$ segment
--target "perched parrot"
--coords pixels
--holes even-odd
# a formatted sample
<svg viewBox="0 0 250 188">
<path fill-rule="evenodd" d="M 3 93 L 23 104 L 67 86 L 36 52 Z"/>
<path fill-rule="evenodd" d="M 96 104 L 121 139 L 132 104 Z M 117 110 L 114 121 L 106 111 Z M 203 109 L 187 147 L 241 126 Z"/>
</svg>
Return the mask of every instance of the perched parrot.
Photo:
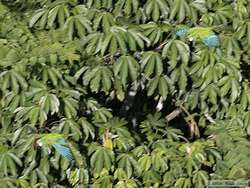
<svg viewBox="0 0 250 188">
<path fill-rule="evenodd" d="M 178 37 L 187 36 L 189 37 L 187 38 L 199 40 L 203 41 L 203 43 L 209 47 L 218 47 L 220 45 L 219 38 L 212 30 L 212 28 L 206 27 L 202 27 L 186 28 L 185 27 L 177 29 L 176 34 Z"/>
<path fill-rule="evenodd" d="M 113 145 L 111 135 L 109 131 L 109 129 L 106 129 L 103 136 L 103 145 L 104 147 L 109 149 L 112 150 L 113 150 Z"/>
<path fill-rule="evenodd" d="M 46 134 L 39 134 L 37 137 L 35 144 L 36 144 L 41 147 L 44 146 L 53 146 L 57 152 L 67 159 L 71 161 L 72 159 L 73 161 L 73 156 L 71 151 L 68 145 L 65 140 L 64 136 L 61 134 L 53 133 L 50 133 Z"/>
</svg>

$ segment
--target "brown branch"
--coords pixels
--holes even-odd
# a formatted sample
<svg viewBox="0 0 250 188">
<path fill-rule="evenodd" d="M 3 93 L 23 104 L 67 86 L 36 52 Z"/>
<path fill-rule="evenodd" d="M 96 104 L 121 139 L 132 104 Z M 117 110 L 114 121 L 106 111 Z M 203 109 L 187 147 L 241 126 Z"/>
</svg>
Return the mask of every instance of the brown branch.
<svg viewBox="0 0 250 188">
<path fill-rule="evenodd" d="M 166 116 L 167 123 L 168 122 L 172 120 L 178 116 L 178 115 L 182 113 L 182 109 L 180 108 L 178 108 L 176 109 Z"/>
<path fill-rule="evenodd" d="M 165 45 L 167 42 L 166 40 L 165 42 L 163 42 L 158 46 L 154 49 L 157 51 L 158 51 L 162 50 Z"/>
<path fill-rule="evenodd" d="M 216 123 L 214 119 L 206 112 L 205 111 L 205 115 L 204 113 L 206 119 L 211 123 Z"/>
<path fill-rule="evenodd" d="M 189 140 L 183 136 L 179 135 L 177 136 L 182 139 L 188 143 L 189 143 Z"/>
<path fill-rule="evenodd" d="M 189 119 L 187 122 L 189 126 L 190 132 L 190 137 L 191 139 L 195 136 L 199 138 L 200 136 L 200 132 L 197 124 L 195 120 L 194 119 L 193 115 L 189 113 L 189 111 L 182 105 L 184 104 L 180 104 L 179 106 L 187 115 Z"/>
<path fill-rule="evenodd" d="M 197 124 L 192 114 L 190 114 L 188 110 L 182 105 L 184 104 L 180 104 L 178 108 L 173 111 L 165 117 L 167 121 L 168 122 L 172 120 L 177 117 L 177 116 L 183 112 L 187 115 L 186 121 L 189 127 L 190 133 L 190 138 L 192 139 L 194 136 L 199 138 L 200 136 L 200 132 Z M 176 102 L 175 99 L 174 102 Z"/>
<path fill-rule="evenodd" d="M 192 116 L 188 111 L 183 105 L 184 104 L 180 104 L 179 107 L 186 113 L 188 117 L 191 117 Z"/>
</svg>

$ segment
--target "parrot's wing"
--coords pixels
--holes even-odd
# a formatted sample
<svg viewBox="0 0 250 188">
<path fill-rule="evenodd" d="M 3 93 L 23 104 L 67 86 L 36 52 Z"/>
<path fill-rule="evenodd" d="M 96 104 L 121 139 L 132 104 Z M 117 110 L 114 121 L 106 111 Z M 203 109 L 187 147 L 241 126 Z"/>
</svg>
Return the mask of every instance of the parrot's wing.
<svg viewBox="0 0 250 188">
<path fill-rule="evenodd" d="M 214 35 L 214 32 L 210 29 L 212 28 L 197 27 L 193 27 L 195 28 L 191 28 L 188 32 L 188 36 L 192 38 L 199 39 L 203 39 L 208 36 L 213 35 Z"/>
<path fill-rule="evenodd" d="M 56 143 L 51 145 L 56 149 L 56 151 L 67 159 L 71 161 L 72 159 L 73 161 L 73 156 L 71 150 L 66 146 L 60 144 L 60 143 Z"/>
<path fill-rule="evenodd" d="M 208 47 L 216 47 L 220 45 L 219 38 L 217 35 L 211 35 L 209 36 L 204 38 L 203 41 Z"/>
</svg>

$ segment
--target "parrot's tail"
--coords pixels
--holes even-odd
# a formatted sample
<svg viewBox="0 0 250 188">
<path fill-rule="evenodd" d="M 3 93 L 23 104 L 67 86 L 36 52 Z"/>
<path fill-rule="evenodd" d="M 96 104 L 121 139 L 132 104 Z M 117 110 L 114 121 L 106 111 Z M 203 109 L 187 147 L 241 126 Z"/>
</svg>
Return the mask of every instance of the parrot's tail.
<svg viewBox="0 0 250 188">
<path fill-rule="evenodd" d="M 220 45 L 219 38 L 217 35 L 211 35 L 203 39 L 203 41 L 205 44 L 206 45 L 209 47 L 218 47 Z"/>
</svg>

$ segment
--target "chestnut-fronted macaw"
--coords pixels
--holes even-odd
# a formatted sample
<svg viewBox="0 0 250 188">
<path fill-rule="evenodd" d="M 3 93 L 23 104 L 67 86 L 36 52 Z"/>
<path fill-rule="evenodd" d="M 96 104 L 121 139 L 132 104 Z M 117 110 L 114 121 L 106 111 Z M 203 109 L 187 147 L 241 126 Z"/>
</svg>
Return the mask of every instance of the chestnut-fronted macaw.
<svg viewBox="0 0 250 188">
<path fill-rule="evenodd" d="M 46 146 L 53 146 L 57 152 L 67 159 L 71 161 L 72 159 L 73 161 L 73 156 L 68 144 L 67 144 L 65 139 L 63 135 L 62 134 L 52 133 L 48 133 L 46 134 L 39 134 L 38 133 L 35 145 L 36 144 L 41 147 Z"/>
<path fill-rule="evenodd" d="M 217 47 L 220 45 L 219 38 L 213 31 L 212 28 L 208 27 L 194 27 L 192 28 L 182 27 L 178 29 L 177 28 L 176 35 L 179 37 L 186 36 L 191 39 L 200 40 L 206 45 L 209 47 Z"/>
<path fill-rule="evenodd" d="M 111 139 L 112 134 L 110 133 L 108 128 L 106 129 L 105 130 L 105 131 L 103 135 L 103 146 L 108 149 L 113 150 L 113 146 L 112 137 Z"/>
</svg>

